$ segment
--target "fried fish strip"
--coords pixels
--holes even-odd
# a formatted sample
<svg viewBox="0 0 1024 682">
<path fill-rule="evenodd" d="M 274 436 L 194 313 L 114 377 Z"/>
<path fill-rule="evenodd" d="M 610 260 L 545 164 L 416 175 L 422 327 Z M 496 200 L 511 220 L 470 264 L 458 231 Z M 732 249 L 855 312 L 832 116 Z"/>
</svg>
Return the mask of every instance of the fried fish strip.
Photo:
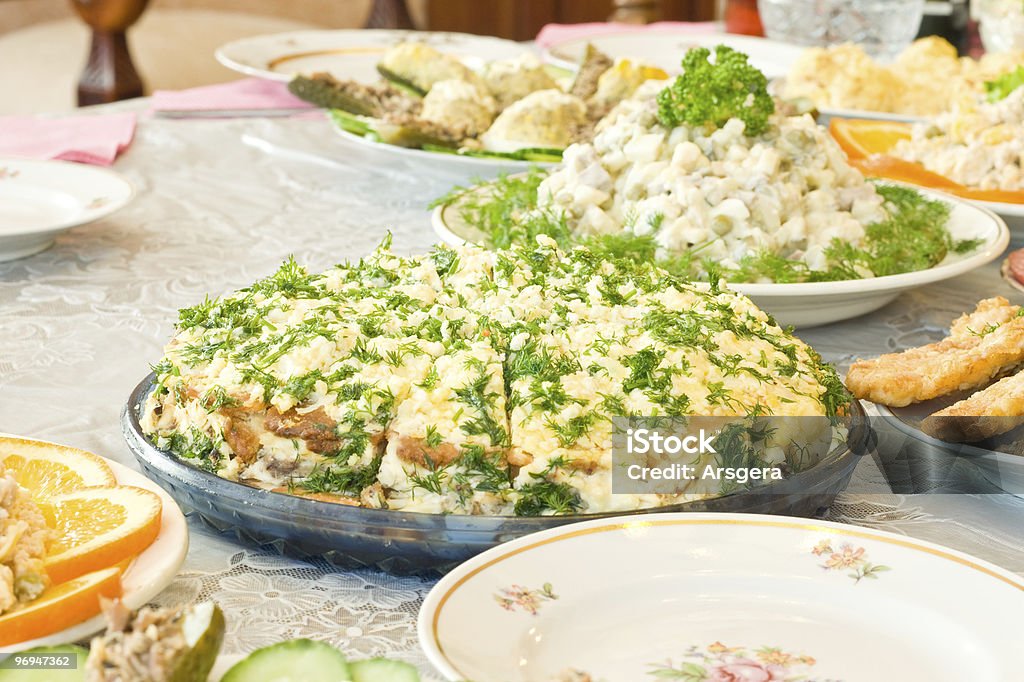
<svg viewBox="0 0 1024 682">
<path fill-rule="evenodd" d="M 1024 320 L 1019 306 L 1012 306 L 1002 296 L 981 301 L 973 313 L 963 315 L 952 324 L 950 336 L 939 342 L 866 361 L 858 361 L 851 366 L 846 379 L 847 388 L 857 397 L 893 407 L 900 407 L 957 391 L 976 388 L 1024 362 Z"/>
<path fill-rule="evenodd" d="M 921 427 L 924 432 L 938 439 L 951 442 L 974 442 L 1005 433 L 1024 423 L 1024 371 L 1003 379 L 969 397 L 931 415 L 922 421 Z"/>
</svg>

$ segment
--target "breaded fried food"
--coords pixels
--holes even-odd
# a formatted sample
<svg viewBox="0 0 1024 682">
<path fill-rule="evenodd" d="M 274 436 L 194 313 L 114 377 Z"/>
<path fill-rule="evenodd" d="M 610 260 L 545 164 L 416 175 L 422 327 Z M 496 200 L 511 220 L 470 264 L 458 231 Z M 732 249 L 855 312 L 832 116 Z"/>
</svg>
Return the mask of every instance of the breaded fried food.
<svg viewBox="0 0 1024 682">
<path fill-rule="evenodd" d="M 931 415 L 922 421 L 921 427 L 924 432 L 938 439 L 950 442 L 975 442 L 1008 432 L 1024 423 L 1024 372 L 1018 372 L 950 406 Z"/>
<path fill-rule="evenodd" d="M 938 397 L 953 392 L 977 388 L 1024 362 L 1024 318 L 1020 306 L 1012 306 L 1004 297 L 982 300 L 973 313 L 963 315 L 952 323 L 950 336 L 939 342 L 870 360 L 854 362 L 847 375 L 846 386 L 854 396 L 892 407 L 900 407 Z"/>
</svg>

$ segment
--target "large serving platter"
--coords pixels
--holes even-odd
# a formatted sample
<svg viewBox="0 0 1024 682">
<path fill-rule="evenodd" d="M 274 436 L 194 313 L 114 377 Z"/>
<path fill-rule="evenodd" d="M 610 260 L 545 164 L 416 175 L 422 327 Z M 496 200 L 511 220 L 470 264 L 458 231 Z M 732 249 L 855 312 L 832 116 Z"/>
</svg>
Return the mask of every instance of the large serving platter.
<svg viewBox="0 0 1024 682">
<path fill-rule="evenodd" d="M 802 328 L 813 327 L 853 318 L 881 308 L 906 291 L 961 275 L 994 260 L 1004 252 L 1009 242 L 1010 234 L 1005 222 L 991 210 L 938 191 L 921 189 L 922 194 L 951 204 L 949 230 L 955 239 L 981 239 L 983 243 L 978 249 L 968 254 L 949 254 L 941 263 L 927 270 L 867 279 L 816 283 L 734 283 L 731 288 L 750 297 L 758 306 L 770 313 L 782 324 Z M 447 244 L 482 243 L 482 234 L 462 218 L 458 201 L 435 208 L 432 218 L 433 230 Z"/>
<path fill-rule="evenodd" d="M 468 561 L 440 581 L 426 598 L 418 619 L 419 639 L 429 659 L 448 680 L 500 680 L 507 682 L 554 680 L 567 669 L 583 671 L 596 680 L 766 681 L 919 680 L 933 682 L 1004 682 L 1019 679 L 1018 622 L 1024 603 L 1024 580 L 1008 571 L 952 549 L 890 533 L 834 523 L 738 514 L 670 514 L 647 518 L 610 518 L 554 529 L 511 542 Z"/>
<path fill-rule="evenodd" d="M 494 546 L 534 532 L 582 520 L 606 517 L 611 514 L 530 517 L 446 515 L 360 508 L 264 490 L 221 478 L 187 463 L 155 447 L 142 432 L 140 418 L 146 400 L 155 385 L 151 374 L 134 389 L 122 414 L 122 430 L 127 443 L 146 474 L 164 488 L 187 510 L 193 510 L 217 529 L 235 534 L 239 539 L 271 546 L 282 552 L 301 557 L 320 556 L 342 567 L 373 566 L 397 573 L 445 570 Z M 855 405 L 848 443 L 825 456 L 819 464 L 785 480 L 748 491 L 636 513 L 720 511 L 814 516 L 830 504 L 837 493 L 845 488 L 860 457 L 870 453 L 874 442 L 860 406 Z"/>
<path fill-rule="evenodd" d="M 0 157 L 0 262 L 32 255 L 49 247 L 57 236 L 71 228 L 89 223 L 110 215 L 130 202 L 135 193 L 132 185 L 120 175 L 110 170 L 74 163 L 58 161 L 39 161 Z"/>
<path fill-rule="evenodd" d="M 104 458 L 107 465 L 112 469 L 119 485 L 133 486 L 151 491 L 160 496 L 162 504 L 162 514 L 160 531 L 154 542 L 132 561 L 121 577 L 123 593 L 121 600 L 129 609 L 137 609 L 146 605 L 172 582 L 184 562 L 189 547 L 189 537 L 186 519 L 175 500 L 162 488 L 147 477 L 117 462 Z M 85 640 L 106 628 L 106 620 L 101 614 L 79 624 L 47 636 L 4 647 L 7 653 L 26 650 L 34 647 L 56 645 Z"/>
<path fill-rule="evenodd" d="M 445 53 L 453 54 L 472 68 L 479 69 L 488 61 L 517 57 L 529 49 L 518 43 L 497 38 L 458 33 L 392 30 L 343 29 L 298 31 L 245 38 L 225 44 L 216 50 L 215 56 L 221 64 L 240 73 L 265 79 L 286 82 L 296 75 L 326 72 L 338 78 L 370 82 L 380 79 L 375 67 L 387 49 L 395 44 L 408 40 L 424 42 Z"/>
</svg>

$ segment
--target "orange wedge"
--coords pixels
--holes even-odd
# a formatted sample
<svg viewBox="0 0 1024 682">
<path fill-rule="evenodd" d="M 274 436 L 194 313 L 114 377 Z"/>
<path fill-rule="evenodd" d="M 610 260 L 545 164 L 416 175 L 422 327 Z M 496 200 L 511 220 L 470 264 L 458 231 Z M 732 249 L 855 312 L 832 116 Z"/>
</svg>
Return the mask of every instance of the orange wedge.
<svg viewBox="0 0 1024 682">
<path fill-rule="evenodd" d="M 112 486 L 118 484 L 114 473 L 102 458 L 89 452 L 54 444 L 8 437 L 0 437 L 0 460 L 20 485 L 30 491 L 34 498 L 42 499 L 92 486 Z"/>
<path fill-rule="evenodd" d="M 120 567 L 113 567 L 91 573 L 49 588 L 36 599 L 7 613 L 0 617 L 0 647 L 34 639 L 80 623 L 100 613 L 100 596 L 111 598 L 121 596 Z"/>
<path fill-rule="evenodd" d="M 55 496 L 40 504 L 48 525 L 56 531 L 57 537 L 51 544 L 45 563 L 46 569 L 54 585 L 115 564 L 138 554 L 154 541 L 160 530 L 162 505 L 160 497 L 153 492 L 130 486 L 90 488 Z"/>
<path fill-rule="evenodd" d="M 829 127 L 830 133 L 843 149 L 851 160 L 868 157 L 874 154 L 886 154 L 900 141 L 911 137 L 911 128 L 909 124 L 888 121 L 832 118 Z"/>
</svg>

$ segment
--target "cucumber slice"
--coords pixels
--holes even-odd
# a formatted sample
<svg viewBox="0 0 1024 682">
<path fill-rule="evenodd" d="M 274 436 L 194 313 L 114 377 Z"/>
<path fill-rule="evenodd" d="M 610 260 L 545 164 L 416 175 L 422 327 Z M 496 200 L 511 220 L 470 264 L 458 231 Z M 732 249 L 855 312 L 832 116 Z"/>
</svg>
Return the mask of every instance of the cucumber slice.
<svg viewBox="0 0 1024 682">
<path fill-rule="evenodd" d="M 8 657 L 55 656 L 63 656 L 72 655 L 76 656 L 76 667 L 71 669 L 24 669 L 0 668 L 0 682 L 82 682 L 86 679 L 85 662 L 89 652 L 86 648 L 74 645 L 55 646 L 38 647 L 16 654 L 12 654 Z"/>
<path fill-rule="evenodd" d="M 337 125 L 348 132 L 363 136 L 375 132 L 370 122 L 362 118 L 339 109 L 331 109 L 330 116 Z"/>
<path fill-rule="evenodd" d="M 220 682 L 353 682 L 345 655 L 328 644 L 307 639 L 296 639 L 272 645 L 255 651 L 232 667 L 224 676 Z"/>
<path fill-rule="evenodd" d="M 562 160 L 562 150 L 543 148 L 526 148 L 511 152 L 500 152 L 485 150 L 460 150 L 428 144 L 424 144 L 421 148 L 427 151 L 445 153 L 477 158 L 519 160 L 539 162 L 558 162 Z"/>
<path fill-rule="evenodd" d="M 350 665 L 352 676 L 352 682 L 420 682 L 419 674 L 414 667 L 406 663 L 383 658 L 375 658 L 353 662 Z"/>
</svg>

